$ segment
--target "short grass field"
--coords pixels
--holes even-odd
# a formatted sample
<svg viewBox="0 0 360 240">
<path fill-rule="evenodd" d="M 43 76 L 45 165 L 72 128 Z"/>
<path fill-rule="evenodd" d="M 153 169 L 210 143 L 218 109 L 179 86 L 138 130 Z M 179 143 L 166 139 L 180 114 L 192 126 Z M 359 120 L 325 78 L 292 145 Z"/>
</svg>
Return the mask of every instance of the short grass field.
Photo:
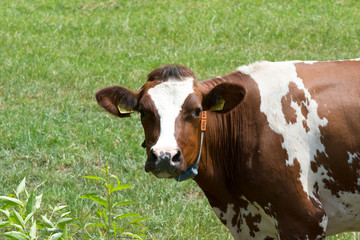
<svg viewBox="0 0 360 240">
<path fill-rule="evenodd" d="M 85 193 L 96 192 L 99 186 L 83 176 L 101 174 L 100 168 L 108 161 L 112 172 L 118 176 L 123 184 L 130 184 L 135 187 L 116 196 L 120 199 L 136 201 L 140 203 L 123 208 L 123 212 L 135 212 L 150 219 L 143 222 L 148 228 L 147 235 L 155 239 L 233 239 L 228 231 L 215 216 L 203 194 L 193 181 L 178 183 L 173 180 L 161 180 L 144 172 L 145 152 L 141 146 L 144 136 L 138 114 L 121 120 L 111 116 L 98 106 L 94 97 L 96 91 L 106 86 L 121 85 L 136 90 L 144 83 L 149 72 L 164 64 L 182 64 L 192 69 L 200 80 L 229 73 L 239 66 L 261 60 L 277 61 L 292 60 L 330 60 L 360 58 L 360 0 L 243 0 L 239 1 L 217 0 L 190 1 L 186 0 L 0 0 L 0 195 L 9 195 L 22 179 L 26 176 L 29 189 L 46 181 L 37 191 L 43 194 L 43 206 L 68 205 L 72 215 L 81 221 L 93 206 L 88 200 L 79 198 Z M 327 239 L 360 239 L 360 234 L 348 233 Z"/>
</svg>

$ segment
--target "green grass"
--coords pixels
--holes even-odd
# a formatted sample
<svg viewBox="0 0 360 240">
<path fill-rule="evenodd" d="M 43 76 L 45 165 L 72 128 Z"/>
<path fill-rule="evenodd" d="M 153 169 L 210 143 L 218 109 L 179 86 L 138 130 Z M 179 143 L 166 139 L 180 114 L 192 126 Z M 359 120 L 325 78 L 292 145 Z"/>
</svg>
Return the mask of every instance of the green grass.
<svg viewBox="0 0 360 240">
<path fill-rule="evenodd" d="M 82 176 L 96 174 L 108 159 L 114 173 L 118 175 L 124 184 L 131 184 L 136 187 L 120 197 L 141 202 L 132 210 L 143 215 L 153 217 L 146 222 L 150 235 L 157 239 L 231 239 L 228 231 L 215 216 L 198 187 L 191 181 L 180 183 L 170 180 L 160 180 L 144 172 L 145 151 L 140 147 L 144 136 L 137 116 L 122 120 L 117 119 L 102 111 L 95 101 L 94 93 L 101 88 L 112 85 L 124 85 L 136 91 L 145 81 L 147 73 L 161 65 L 169 63 L 182 64 L 192 69 L 200 80 L 228 73 L 241 65 L 260 60 L 278 61 L 299 59 L 304 60 L 330 60 L 360 58 L 360 2 L 356 0 L 278 1 L 253 0 L 231 1 L 217 0 L 195 1 L 150 0 L 146 1 L 109 0 L 1 0 L 0 5 L 0 169 L 0 195 L 10 193 L 25 175 L 32 187 L 47 179 L 43 189 L 45 202 L 52 205 L 69 204 L 73 215 L 82 216 L 90 206 L 88 202 L 78 197 L 97 188 L 92 182 L 84 180 Z M 359 239 L 359 235 L 344 234 L 331 239 Z"/>
</svg>

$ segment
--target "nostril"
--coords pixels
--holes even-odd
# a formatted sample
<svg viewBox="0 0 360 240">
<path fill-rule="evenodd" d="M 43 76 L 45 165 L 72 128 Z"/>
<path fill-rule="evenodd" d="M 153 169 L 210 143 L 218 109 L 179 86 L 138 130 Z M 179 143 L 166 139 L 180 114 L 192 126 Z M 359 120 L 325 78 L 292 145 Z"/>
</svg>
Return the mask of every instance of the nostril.
<svg viewBox="0 0 360 240">
<path fill-rule="evenodd" d="M 181 158 L 181 153 L 179 149 L 172 159 L 172 160 L 175 164 L 175 162 L 180 162 Z"/>
<path fill-rule="evenodd" d="M 151 148 L 149 155 L 149 159 L 153 161 L 156 161 L 158 157 L 157 156 L 154 152 L 153 148 L 152 150 Z"/>
</svg>

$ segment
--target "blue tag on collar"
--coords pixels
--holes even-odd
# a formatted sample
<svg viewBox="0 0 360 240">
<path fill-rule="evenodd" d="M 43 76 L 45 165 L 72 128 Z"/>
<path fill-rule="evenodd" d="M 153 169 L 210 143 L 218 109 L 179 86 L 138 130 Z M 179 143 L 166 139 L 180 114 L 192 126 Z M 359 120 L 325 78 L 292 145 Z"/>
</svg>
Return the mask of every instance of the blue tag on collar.
<svg viewBox="0 0 360 240">
<path fill-rule="evenodd" d="M 194 167 L 190 167 L 186 172 L 178 177 L 175 178 L 175 180 L 179 182 L 184 181 L 191 178 L 195 177 L 198 173 L 198 169 Z"/>
</svg>

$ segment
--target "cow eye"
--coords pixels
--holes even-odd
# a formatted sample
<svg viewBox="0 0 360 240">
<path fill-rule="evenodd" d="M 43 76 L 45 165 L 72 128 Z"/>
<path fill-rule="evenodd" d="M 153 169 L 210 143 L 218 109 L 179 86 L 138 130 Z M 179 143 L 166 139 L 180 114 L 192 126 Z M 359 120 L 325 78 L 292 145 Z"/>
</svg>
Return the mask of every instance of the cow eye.
<svg viewBox="0 0 360 240">
<path fill-rule="evenodd" d="M 199 117 L 202 110 L 201 108 L 196 108 L 193 113 L 193 114 L 195 117 Z"/>
</svg>

